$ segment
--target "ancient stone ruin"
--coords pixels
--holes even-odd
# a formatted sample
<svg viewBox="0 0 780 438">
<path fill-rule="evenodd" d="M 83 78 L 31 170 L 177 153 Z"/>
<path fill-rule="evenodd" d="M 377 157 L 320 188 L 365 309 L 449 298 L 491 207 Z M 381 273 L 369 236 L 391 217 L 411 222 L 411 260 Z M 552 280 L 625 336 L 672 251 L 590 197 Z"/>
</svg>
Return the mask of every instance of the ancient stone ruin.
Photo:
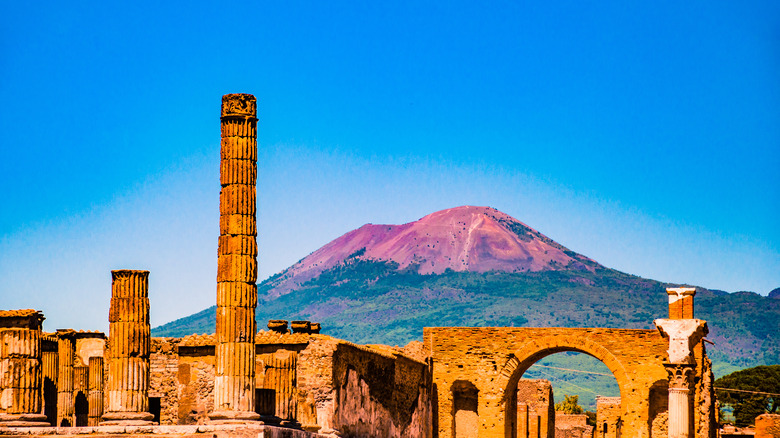
<svg viewBox="0 0 780 438">
<path fill-rule="evenodd" d="M 150 338 L 149 271 L 113 270 L 108 334 L 60 329 L 53 333 L 42 333 L 43 314 L 34 310 L 0 311 L 0 435 L 68 434 L 169 436 L 358 437 L 436 438 L 485 437 L 528 438 L 634 437 L 712 438 L 716 436 L 712 369 L 703 344 L 707 323 L 694 318 L 694 288 L 668 288 L 669 318 L 655 320 L 657 330 L 606 328 L 427 327 L 419 341 L 402 348 L 377 345 L 359 345 L 320 333 L 328 329 L 313 321 L 270 320 L 267 329 L 257 330 L 255 319 L 257 296 L 256 186 L 257 176 L 257 102 L 251 94 L 229 94 L 222 97 L 221 116 L 220 206 L 216 290 L 216 333 L 175 338 Z M 583 352 L 603 361 L 617 380 L 621 397 L 598 397 L 595 428 L 586 424 L 584 416 L 556 414 L 550 382 L 520 378 L 540 358 L 563 351 Z M 778 428 L 776 417 L 762 417 L 756 428 L 766 434 Z"/>
</svg>

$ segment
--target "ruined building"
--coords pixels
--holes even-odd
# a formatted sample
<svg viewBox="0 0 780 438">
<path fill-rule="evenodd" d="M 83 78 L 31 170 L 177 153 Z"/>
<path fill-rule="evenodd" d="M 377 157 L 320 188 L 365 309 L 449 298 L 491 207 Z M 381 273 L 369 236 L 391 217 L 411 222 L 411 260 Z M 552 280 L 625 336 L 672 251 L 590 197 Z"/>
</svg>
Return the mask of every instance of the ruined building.
<svg viewBox="0 0 780 438">
<path fill-rule="evenodd" d="M 467 437 L 554 438 L 558 421 L 561 436 L 708 438 L 716 437 L 711 367 L 702 340 L 707 331 L 706 323 L 693 317 L 693 288 L 669 289 L 669 318 L 656 320 L 657 330 L 598 328 L 431 327 L 423 329 L 422 342 L 414 342 L 404 348 L 356 344 L 321 334 L 319 324 L 305 321 L 272 320 L 259 331 L 255 321 L 257 298 L 256 184 L 257 178 L 257 107 L 255 97 L 245 94 L 223 95 L 221 116 L 220 227 L 216 285 L 217 333 L 176 338 L 150 338 L 147 270 L 112 270 L 109 337 L 97 332 L 79 332 L 66 329 L 42 333 L 43 314 L 34 310 L 0 311 L 0 433 L 15 434 L 70 433 L 172 434 L 166 425 L 179 425 L 181 434 L 223 433 L 232 428 L 255 428 L 268 436 L 416 437 L 433 438 Z M 578 417 L 556 416 L 550 382 L 522 380 L 523 373 L 540 358 L 563 351 L 583 352 L 599 359 L 613 372 L 620 390 L 620 398 L 599 398 L 595 431 Z"/>
</svg>

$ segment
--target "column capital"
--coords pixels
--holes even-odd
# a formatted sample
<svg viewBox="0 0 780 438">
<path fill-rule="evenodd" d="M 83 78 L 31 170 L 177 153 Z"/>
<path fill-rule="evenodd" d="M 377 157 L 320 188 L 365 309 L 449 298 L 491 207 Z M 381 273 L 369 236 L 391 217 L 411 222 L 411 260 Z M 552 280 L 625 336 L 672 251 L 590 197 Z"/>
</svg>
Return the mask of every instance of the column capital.
<svg viewBox="0 0 780 438">
<path fill-rule="evenodd" d="M 665 288 L 668 295 L 670 304 L 671 303 L 687 296 L 694 296 L 696 293 L 696 289 L 693 287 L 679 287 L 675 288 Z"/>
<path fill-rule="evenodd" d="M 657 319 L 654 322 L 661 335 L 669 339 L 669 347 L 668 352 L 669 358 L 669 362 L 673 364 L 680 364 L 693 363 L 692 350 L 695 345 L 708 333 L 708 329 L 706 321 L 697 319 Z"/>
<path fill-rule="evenodd" d="M 256 118 L 257 112 L 257 104 L 255 96 L 249 94 L 237 93 L 235 94 L 227 94 L 222 96 L 221 114 L 221 118 L 228 117 Z"/>
<path fill-rule="evenodd" d="M 691 364 L 665 364 L 664 366 L 668 374 L 669 386 L 669 390 L 689 390 L 693 382 L 693 378 L 695 374 L 695 366 Z"/>
</svg>

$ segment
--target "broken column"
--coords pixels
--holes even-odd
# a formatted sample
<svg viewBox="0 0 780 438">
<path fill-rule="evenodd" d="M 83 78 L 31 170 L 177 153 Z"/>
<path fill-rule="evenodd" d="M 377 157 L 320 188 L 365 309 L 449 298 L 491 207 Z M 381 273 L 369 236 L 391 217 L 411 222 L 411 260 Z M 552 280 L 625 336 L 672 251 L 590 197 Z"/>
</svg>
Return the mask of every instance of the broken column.
<svg viewBox="0 0 780 438">
<path fill-rule="evenodd" d="M 695 373 L 695 360 L 693 356 L 693 349 L 708 332 L 706 321 L 693 319 L 693 297 L 695 293 L 695 288 L 668 288 L 667 292 L 669 296 L 670 319 L 659 319 L 654 321 L 658 329 L 663 336 L 669 339 L 668 357 L 669 363 L 665 365 L 669 378 L 668 438 L 690 438 L 693 434 L 693 409 L 692 386 Z"/>
<path fill-rule="evenodd" d="M 108 369 L 106 408 L 101 425 L 151 425 L 154 417 L 149 411 L 148 397 L 150 361 L 150 336 L 148 282 L 149 271 L 129 270 L 114 270 L 112 274 L 112 294 L 109 317 L 109 341 L 107 353 Z"/>
<path fill-rule="evenodd" d="M 41 413 L 42 408 L 41 397 L 41 327 L 44 317 L 40 312 L 32 309 L 0 311 L 0 427 L 33 426 L 49 426 L 45 415 Z"/>
<path fill-rule="evenodd" d="M 88 426 L 96 426 L 100 423 L 103 413 L 103 397 L 104 361 L 102 357 L 91 357 L 89 360 L 89 368 L 88 403 L 89 409 L 88 422 Z"/>
<path fill-rule="evenodd" d="M 667 288 L 669 307 L 669 319 L 694 319 L 694 297 L 696 292 L 696 288 L 686 287 L 682 287 L 678 288 Z"/>
<path fill-rule="evenodd" d="M 74 384 L 74 367 L 75 345 L 75 331 L 68 329 L 57 329 L 58 347 L 58 352 L 57 417 L 56 427 L 69 427 L 73 426 L 74 406 L 73 394 Z"/>
<path fill-rule="evenodd" d="M 218 252 L 214 411 L 210 415 L 211 421 L 224 423 L 254 421 L 260 418 L 255 411 L 255 311 L 257 303 L 256 183 L 257 169 L 256 98 L 249 94 L 229 94 L 222 97 L 221 117 L 220 214 L 220 235 L 218 245 Z"/>
</svg>

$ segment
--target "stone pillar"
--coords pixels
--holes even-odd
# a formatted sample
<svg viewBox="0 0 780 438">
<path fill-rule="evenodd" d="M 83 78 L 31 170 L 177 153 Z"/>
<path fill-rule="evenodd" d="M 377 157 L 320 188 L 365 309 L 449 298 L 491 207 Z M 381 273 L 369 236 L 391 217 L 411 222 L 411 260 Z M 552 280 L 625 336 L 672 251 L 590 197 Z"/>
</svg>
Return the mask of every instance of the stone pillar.
<svg viewBox="0 0 780 438">
<path fill-rule="evenodd" d="M 114 270 L 112 274 L 112 294 L 109 318 L 109 341 L 107 353 L 108 369 L 107 395 L 106 400 L 107 404 L 101 425 L 151 425 L 154 417 L 150 412 L 148 400 L 150 360 L 150 336 L 148 282 L 149 271 L 127 270 Z"/>
<path fill-rule="evenodd" d="M 89 408 L 88 425 L 93 426 L 99 425 L 103 412 L 103 397 L 104 361 L 102 357 L 91 357 L 89 360 L 89 383 L 88 388 L 89 392 L 88 397 Z"/>
<path fill-rule="evenodd" d="M 694 319 L 694 297 L 696 292 L 696 288 L 686 287 L 681 287 L 679 288 L 667 288 L 666 290 L 668 295 L 669 305 L 669 319 Z"/>
<path fill-rule="evenodd" d="M 41 413 L 42 408 L 41 397 L 41 325 L 44 318 L 40 312 L 30 309 L 23 310 L 0 311 L 0 426 L 49 426 L 45 415 Z"/>
<path fill-rule="evenodd" d="M 214 411 L 209 415 L 212 421 L 220 423 L 236 423 L 259 420 L 259 416 L 255 411 L 255 311 L 257 303 L 256 183 L 257 169 L 256 99 L 250 94 L 229 94 L 222 97 L 221 119 L 220 218 L 220 234 L 218 245 L 217 296 L 214 404 Z"/>
<path fill-rule="evenodd" d="M 529 422 L 528 405 L 525 403 L 517 403 L 517 438 L 529 438 Z"/>
<path fill-rule="evenodd" d="M 694 348 L 708 332 L 706 321 L 695 319 L 659 319 L 654 321 L 661 334 L 669 340 L 668 358 L 670 363 L 666 366 L 669 373 L 669 397 L 668 438 L 688 438 L 692 436 L 693 399 L 690 393 L 690 383 L 695 373 L 695 360 L 692 353 Z"/>
<path fill-rule="evenodd" d="M 73 425 L 79 427 L 83 427 L 88 425 L 88 415 L 89 411 L 88 406 L 89 366 L 74 366 L 74 391 L 73 395 L 74 403 L 74 418 Z"/>
<path fill-rule="evenodd" d="M 74 388 L 74 369 L 75 343 L 75 331 L 67 329 L 57 330 L 58 342 L 58 376 L 57 419 L 56 426 L 61 427 L 69 427 L 74 426 L 73 420 L 74 410 L 73 390 Z"/>
<path fill-rule="evenodd" d="M 46 335 L 42 345 L 44 348 L 42 354 L 42 394 L 44 406 L 43 411 L 49 424 L 53 425 L 57 425 L 57 400 L 58 396 L 57 392 L 58 378 L 59 371 L 58 366 L 58 341 L 56 336 Z"/>
<path fill-rule="evenodd" d="M 528 413 L 529 413 L 528 434 L 529 438 L 542 438 L 540 427 L 541 420 L 539 415 L 535 411 L 529 410 Z"/>
<path fill-rule="evenodd" d="M 297 400 L 295 396 L 295 387 L 297 363 L 297 352 L 280 350 L 274 353 L 261 354 L 260 359 L 264 367 L 264 372 L 259 387 L 262 398 L 259 402 L 260 412 L 264 421 L 276 423 L 280 422 L 284 425 L 297 425 Z"/>
<path fill-rule="evenodd" d="M 695 372 L 694 365 L 690 364 L 666 364 L 665 366 L 669 377 L 668 438 L 687 438 L 692 436 L 692 406 L 690 392 Z"/>
</svg>

